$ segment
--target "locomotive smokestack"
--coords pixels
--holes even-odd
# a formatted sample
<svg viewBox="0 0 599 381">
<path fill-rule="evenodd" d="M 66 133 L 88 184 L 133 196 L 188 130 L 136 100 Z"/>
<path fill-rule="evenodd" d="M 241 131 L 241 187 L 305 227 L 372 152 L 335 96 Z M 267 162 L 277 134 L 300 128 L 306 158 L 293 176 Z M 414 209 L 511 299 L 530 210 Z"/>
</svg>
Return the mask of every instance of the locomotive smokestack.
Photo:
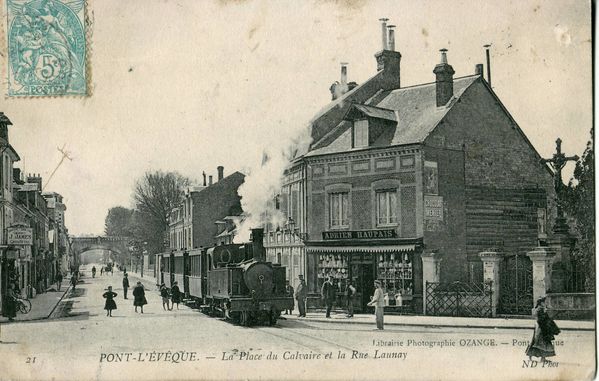
<svg viewBox="0 0 599 381">
<path fill-rule="evenodd" d="M 263 243 L 264 229 L 262 228 L 253 228 L 251 234 L 252 248 L 253 256 L 256 261 L 265 261 L 266 257 L 265 255 L 265 251 Z"/>
</svg>

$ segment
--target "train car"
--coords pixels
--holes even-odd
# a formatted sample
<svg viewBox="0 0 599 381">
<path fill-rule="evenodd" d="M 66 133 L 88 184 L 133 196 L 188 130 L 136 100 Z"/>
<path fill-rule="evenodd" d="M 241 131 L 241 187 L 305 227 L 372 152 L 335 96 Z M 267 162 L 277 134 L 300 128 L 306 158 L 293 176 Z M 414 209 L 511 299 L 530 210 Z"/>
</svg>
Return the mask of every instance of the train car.
<svg viewBox="0 0 599 381">
<path fill-rule="evenodd" d="M 193 299 L 196 303 L 200 305 L 204 303 L 204 298 L 207 282 L 207 278 L 206 249 L 194 249 L 189 252 L 186 263 L 187 267 L 187 271 L 184 280 L 184 291 L 187 298 Z"/>
<path fill-rule="evenodd" d="M 162 284 L 164 280 L 164 272 L 163 265 L 164 267 L 163 258 L 163 253 L 161 253 L 155 255 L 155 263 L 154 261 L 155 270 L 154 268 L 157 285 L 158 285 Z"/>
<path fill-rule="evenodd" d="M 185 280 L 186 270 L 187 266 L 186 265 L 188 253 L 187 251 L 181 250 L 172 253 L 172 266 L 170 270 L 170 284 L 167 286 L 165 282 L 166 287 L 170 289 L 175 282 L 177 282 L 180 289 L 187 295 L 187 290 L 185 290 Z"/>
<path fill-rule="evenodd" d="M 162 283 L 164 283 L 167 288 L 171 288 L 174 281 L 174 273 L 173 273 L 175 265 L 174 264 L 175 262 L 174 251 L 170 253 L 165 253 L 163 256 L 164 267 L 162 279 Z"/>
</svg>

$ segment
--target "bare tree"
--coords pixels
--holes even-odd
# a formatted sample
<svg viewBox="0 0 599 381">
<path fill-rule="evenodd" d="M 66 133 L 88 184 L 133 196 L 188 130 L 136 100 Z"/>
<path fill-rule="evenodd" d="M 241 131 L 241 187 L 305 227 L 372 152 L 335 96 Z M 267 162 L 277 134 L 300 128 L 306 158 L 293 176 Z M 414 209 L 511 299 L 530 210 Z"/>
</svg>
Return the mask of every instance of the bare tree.
<svg viewBox="0 0 599 381">
<path fill-rule="evenodd" d="M 168 172 L 157 171 L 153 172 L 147 172 L 135 183 L 134 200 L 136 208 L 136 227 L 138 230 L 136 235 L 148 243 L 148 249 L 156 253 L 164 250 L 164 236 L 168 228 L 168 218 L 171 211 L 181 203 L 185 187 L 190 186 L 190 180 L 176 172 Z"/>
</svg>

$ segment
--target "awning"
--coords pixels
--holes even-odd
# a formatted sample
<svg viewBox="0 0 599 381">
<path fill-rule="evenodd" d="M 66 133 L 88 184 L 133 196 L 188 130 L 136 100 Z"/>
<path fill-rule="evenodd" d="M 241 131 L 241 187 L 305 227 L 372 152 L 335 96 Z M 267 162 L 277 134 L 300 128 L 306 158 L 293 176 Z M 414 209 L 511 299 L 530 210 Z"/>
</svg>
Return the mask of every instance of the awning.
<svg viewBox="0 0 599 381">
<path fill-rule="evenodd" d="M 370 253 L 375 253 L 410 252 L 415 250 L 416 245 L 412 244 L 408 244 L 404 245 L 388 245 L 366 246 L 307 246 L 306 249 L 308 253 L 312 252 L 319 253 L 361 253 L 365 252 Z"/>
</svg>

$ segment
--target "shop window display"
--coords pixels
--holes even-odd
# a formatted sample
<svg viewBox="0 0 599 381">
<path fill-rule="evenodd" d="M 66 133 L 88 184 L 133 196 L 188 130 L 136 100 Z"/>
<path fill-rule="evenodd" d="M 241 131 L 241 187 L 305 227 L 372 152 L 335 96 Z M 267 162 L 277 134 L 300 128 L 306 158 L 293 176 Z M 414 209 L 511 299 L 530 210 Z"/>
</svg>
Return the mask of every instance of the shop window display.
<svg viewBox="0 0 599 381">
<path fill-rule="evenodd" d="M 333 278 L 333 283 L 337 288 L 337 294 L 339 298 L 345 291 L 347 280 L 349 277 L 349 273 L 348 260 L 344 256 L 332 254 L 319 254 L 318 279 L 318 290 L 320 290 L 327 277 L 330 276 Z"/>
<path fill-rule="evenodd" d="M 413 272 L 412 255 L 407 253 L 386 253 L 378 255 L 378 278 L 382 281 L 385 292 L 385 304 L 391 306 L 404 306 L 409 304 L 412 299 L 413 287 Z"/>
</svg>

